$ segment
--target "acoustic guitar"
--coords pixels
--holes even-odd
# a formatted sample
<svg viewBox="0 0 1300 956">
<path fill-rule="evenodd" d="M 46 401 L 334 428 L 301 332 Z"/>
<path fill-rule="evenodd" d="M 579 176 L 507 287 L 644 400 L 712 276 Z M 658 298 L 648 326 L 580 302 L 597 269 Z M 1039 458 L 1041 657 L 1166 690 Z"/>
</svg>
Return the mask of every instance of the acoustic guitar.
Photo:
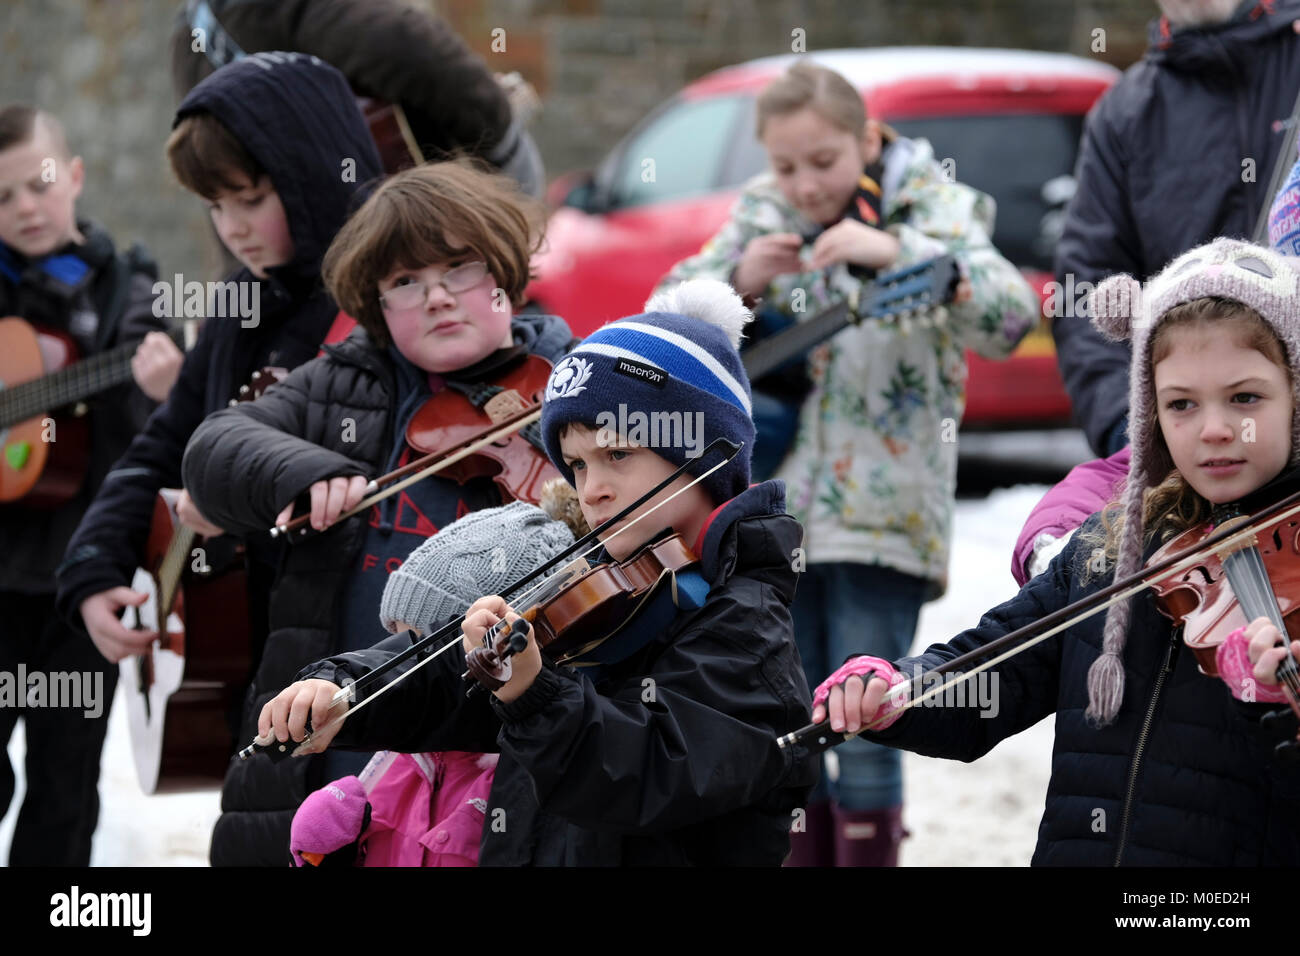
<svg viewBox="0 0 1300 956">
<path fill-rule="evenodd" d="M 0 503 L 19 502 L 28 507 L 57 508 L 75 497 L 84 482 L 90 451 L 85 400 L 132 379 L 131 363 L 137 344 L 122 345 L 82 360 L 77 345 L 68 334 L 32 325 L 20 317 L 0 318 Z M 184 329 L 167 333 L 183 348 Z"/>
<path fill-rule="evenodd" d="M 176 506 L 180 491 L 165 488 L 158 493 L 142 566 L 135 573 L 131 589 L 150 595 L 140 608 L 126 608 L 123 623 L 138 630 L 157 630 L 160 636 L 145 654 L 120 661 L 121 685 L 138 779 L 144 794 L 166 793 L 220 785 L 235 744 L 228 718 L 251 674 L 253 654 L 243 548 L 228 536 L 207 540 L 179 522 Z M 253 400 L 288 374 L 286 369 L 269 368 L 259 371 L 233 402 Z"/>
</svg>

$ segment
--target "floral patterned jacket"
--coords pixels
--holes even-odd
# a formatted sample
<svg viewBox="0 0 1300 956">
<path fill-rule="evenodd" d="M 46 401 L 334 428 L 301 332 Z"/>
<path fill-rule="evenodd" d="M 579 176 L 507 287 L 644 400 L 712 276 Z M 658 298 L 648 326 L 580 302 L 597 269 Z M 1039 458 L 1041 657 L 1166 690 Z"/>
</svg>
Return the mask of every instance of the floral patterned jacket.
<svg viewBox="0 0 1300 956">
<path fill-rule="evenodd" d="M 972 300 L 950 308 L 944 321 L 923 320 L 867 322 L 840 332 L 809 354 L 813 389 L 802 405 L 797 439 L 775 477 L 786 481 L 788 510 L 805 525 L 804 556 L 807 562 L 851 562 L 883 565 L 932 581 L 932 597 L 944 592 L 956 481 L 957 431 L 965 406 L 966 348 L 988 358 L 1006 358 L 1039 319 L 1038 297 L 1020 273 L 991 244 L 996 205 L 990 196 L 946 178 L 927 141 L 899 138 L 885 146 L 882 179 L 884 227 L 901 242 L 896 269 L 946 253 L 953 254 L 974 288 Z M 763 233 L 808 232 L 815 227 L 785 201 L 770 170 L 747 182 L 725 225 L 696 255 L 676 265 L 659 287 L 700 276 L 729 280 L 748 242 Z M 764 293 L 764 303 L 794 319 L 810 318 L 835 301 L 852 295 L 860 284 L 842 263 L 826 271 L 778 276 Z"/>
</svg>

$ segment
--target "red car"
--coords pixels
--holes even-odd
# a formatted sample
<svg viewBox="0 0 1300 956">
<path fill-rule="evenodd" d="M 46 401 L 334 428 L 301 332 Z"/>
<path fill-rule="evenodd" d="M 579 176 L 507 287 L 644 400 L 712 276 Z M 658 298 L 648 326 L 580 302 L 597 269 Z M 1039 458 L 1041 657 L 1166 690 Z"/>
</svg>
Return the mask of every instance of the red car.
<svg viewBox="0 0 1300 956">
<path fill-rule="evenodd" d="M 548 227 L 548 247 L 537 259 L 538 276 L 528 291 L 541 308 L 565 317 L 580 336 L 609 320 L 639 312 L 653 287 L 675 263 L 697 252 L 723 223 L 742 183 L 766 167 L 766 155 L 755 138 L 755 100 L 759 91 L 797 59 L 792 55 L 755 60 L 707 74 L 654 111 L 612 150 L 595 172 L 568 174 L 554 183 L 548 195 L 555 209 Z M 997 203 L 995 244 L 1040 290 L 1051 280 L 1052 256 L 1074 183 L 1072 173 L 1085 114 L 1121 73 L 1111 66 L 1075 56 L 1012 50 L 919 47 L 829 51 L 807 55 L 844 75 L 861 90 L 870 116 L 887 121 L 905 136 L 929 139 L 941 164 L 951 160 L 954 178 L 993 195 Z M 1069 423 L 1070 407 L 1059 376 L 1046 319 L 1006 362 L 992 362 L 971 354 L 965 427 L 1051 426 Z"/>
</svg>

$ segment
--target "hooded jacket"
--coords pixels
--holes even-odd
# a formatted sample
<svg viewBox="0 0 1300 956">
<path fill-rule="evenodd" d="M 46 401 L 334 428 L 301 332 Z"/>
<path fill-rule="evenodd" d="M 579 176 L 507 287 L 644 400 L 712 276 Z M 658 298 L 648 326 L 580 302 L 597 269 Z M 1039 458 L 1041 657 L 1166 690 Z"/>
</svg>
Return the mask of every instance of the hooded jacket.
<svg viewBox="0 0 1300 956">
<path fill-rule="evenodd" d="M 1272 706 L 1235 701 L 1224 681 L 1203 675 L 1177 629 L 1157 609 L 1149 591 L 1134 599 L 1124 662 L 1126 676 L 1122 705 L 1114 724 L 1098 730 L 1086 723 L 1088 669 L 1101 651 L 1104 614 L 1098 614 L 975 677 L 996 676 L 975 707 L 971 693 L 933 698 L 944 705 L 911 707 L 887 730 L 863 736 L 927 756 L 974 761 L 1006 738 L 1054 714 L 1055 730 L 1051 772 L 1032 865 L 1113 866 L 1300 866 L 1300 768 L 1280 762 L 1272 753 L 1274 743 L 1258 721 Z M 1043 573 L 1029 581 L 1014 598 L 985 613 L 977 627 L 894 665 L 909 679 L 1110 585 L 1110 574 L 1099 574 L 1085 584 L 1081 573 L 1093 553 L 1077 533 Z M 1100 520 L 1094 516 L 1084 526 L 1095 531 Z M 1159 544 L 1148 544 L 1147 558 Z"/>
<path fill-rule="evenodd" d="M 193 113 L 208 112 L 222 122 L 268 174 L 282 204 L 294 246 L 294 258 L 259 281 L 245 267 L 226 278 L 229 283 L 258 283 L 257 320 L 212 316 L 205 321 L 194 348 L 186 356 L 177 384 L 110 472 L 69 545 L 58 575 L 58 610 L 80 629 L 79 607 L 84 598 L 131 581 L 147 540 L 157 490 L 182 486 L 181 458 L 191 434 L 207 414 L 224 407 L 256 370 L 269 365 L 293 368 L 315 356 L 339 310 L 318 279 L 323 254 L 348 214 L 359 188 L 381 174 L 377 154 L 346 83 L 338 71 L 314 58 L 296 54 L 262 54 L 228 66 L 197 86 L 179 108 L 175 122 Z M 351 161 L 356 176 L 341 175 Z"/>
<path fill-rule="evenodd" d="M 39 265 L 14 260 L 27 266 L 16 282 L 0 275 L 0 315 L 24 317 L 28 322 L 68 334 L 80 343 L 82 359 L 119 346 L 137 343 L 149 332 L 166 330 L 166 323 L 153 315 L 152 306 L 156 267 L 143 250 L 134 246 L 126 255 L 118 254 L 108 233 L 94 222 L 79 220 L 78 227 L 85 240 L 52 253 L 77 256 L 89 268 L 83 287 L 58 294 L 38 280 Z M 47 595 L 54 591 L 54 573 L 73 534 L 112 465 L 143 426 L 156 406 L 132 380 L 88 399 L 89 455 L 85 478 L 75 498 L 56 509 L 34 509 L 20 501 L 0 506 L 0 589 Z M 93 331 L 74 315 L 94 316 Z"/>
<path fill-rule="evenodd" d="M 389 349 L 379 348 L 360 327 L 341 343 L 326 348 L 324 356 L 303 366 L 258 400 L 212 414 L 195 432 L 183 460 L 184 483 L 201 511 L 218 525 L 239 533 L 265 532 L 288 502 L 298 499 L 316 481 L 336 476 L 382 474 L 404 442 L 405 423 L 397 412 L 413 404 L 403 388 L 404 368 Z M 270 599 L 270 633 L 243 709 L 240 738 L 245 743 L 256 735 L 261 706 L 291 683 L 300 667 L 339 651 L 342 639 L 340 615 L 368 528 L 366 516 L 357 516 L 323 533 L 292 543 L 283 558 Z M 320 757 L 275 763 L 260 756 L 246 761 L 232 761 L 223 790 L 223 813 L 214 830 L 211 858 L 214 865 L 286 865 L 289 861 L 289 834 L 294 812 L 308 793 L 324 783 Z M 559 317 L 516 315 L 512 328 L 515 344 L 554 363 L 573 342 L 569 328 Z M 394 524 L 395 497 L 380 504 L 384 524 Z M 425 482 L 446 482 L 449 493 L 460 493 L 455 482 L 435 476 Z M 371 616 L 375 632 L 380 632 L 377 603 Z"/>
<path fill-rule="evenodd" d="M 545 664 L 531 688 L 508 705 L 485 693 L 466 701 L 461 677 L 466 661 L 460 643 L 345 722 L 333 746 L 363 749 L 387 746 L 403 751 L 459 749 L 500 753 L 483 827 L 480 865 L 779 865 L 789 852 L 789 830 L 817 775 L 814 761 L 776 746 L 775 737 L 806 722 L 810 701 L 793 639 L 789 606 L 798 576 L 789 559 L 803 531 L 784 511 L 783 485 L 770 481 L 752 487 L 718 509 L 695 546 L 709 591 L 701 607 L 679 611 L 668 626 L 637 653 L 592 678 L 572 667 Z M 337 656 L 305 669 L 299 674 L 347 684 L 400 650 L 407 641 L 401 634 L 369 649 Z"/>
<path fill-rule="evenodd" d="M 1300 18 L 1300 0 L 1243 4 L 1232 19 L 1222 25 L 1169 31 L 1163 19 L 1150 24 L 1148 51 L 1095 106 L 1087 123 L 1076 168 L 1077 191 L 1067 210 L 1063 234 L 1057 248 L 1056 279 L 1064 287 L 1081 291 L 1114 273 L 1127 273 L 1143 282 L 1178 255 L 1218 236 L 1251 238 L 1259 212 L 1273 201 L 1267 191 L 1283 132 L 1300 86 L 1300 46 L 1291 23 Z M 1129 346 L 1104 340 L 1083 314 L 1067 314 L 1052 322 L 1059 364 L 1078 421 L 1099 458 L 1115 452 L 1126 440 L 1119 426 L 1127 414 Z"/>
</svg>

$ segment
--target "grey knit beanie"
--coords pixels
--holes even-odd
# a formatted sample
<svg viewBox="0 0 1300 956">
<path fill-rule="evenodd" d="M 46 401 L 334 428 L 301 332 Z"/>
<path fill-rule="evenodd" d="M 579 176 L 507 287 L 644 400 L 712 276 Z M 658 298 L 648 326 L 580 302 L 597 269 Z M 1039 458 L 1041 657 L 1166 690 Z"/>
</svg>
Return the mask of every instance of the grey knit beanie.
<svg viewBox="0 0 1300 956">
<path fill-rule="evenodd" d="M 1095 328 L 1114 341 L 1132 340 L 1128 437 L 1132 452 L 1129 473 L 1122 500 L 1124 520 L 1113 581 L 1135 574 L 1142 560 L 1144 491 L 1167 478 L 1174 465 L 1163 445 L 1155 441 L 1155 406 L 1151 350 L 1154 334 L 1165 314 L 1174 307 L 1206 296 L 1237 300 L 1257 312 L 1268 323 L 1284 346 L 1298 405 L 1300 401 L 1300 281 L 1295 262 L 1267 248 L 1234 239 L 1219 239 L 1180 255 L 1143 287 L 1129 275 L 1115 275 L 1102 282 L 1092 293 L 1090 311 Z M 1123 655 L 1131 613 L 1129 599 L 1110 606 L 1105 622 L 1102 654 L 1088 670 L 1089 719 L 1100 726 L 1112 723 L 1121 706 L 1124 689 Z M 1291 465 L 1300 463 L 1300 414 L 1293 415 Z"/>
<path fill-rule="evenodd" d="M 381 624 L 395 634 L 401 621 L 428 631 L 432 626 L 463 613 L 478 597 L 499 593 L 528 572 L 558 554 L 575 541 L 569 528 L 533 505 L 517 501 L 504 506 L 475 511 L 450 524 L 418 546 L 388 579 L 380 607 Z"/>
</svg>

